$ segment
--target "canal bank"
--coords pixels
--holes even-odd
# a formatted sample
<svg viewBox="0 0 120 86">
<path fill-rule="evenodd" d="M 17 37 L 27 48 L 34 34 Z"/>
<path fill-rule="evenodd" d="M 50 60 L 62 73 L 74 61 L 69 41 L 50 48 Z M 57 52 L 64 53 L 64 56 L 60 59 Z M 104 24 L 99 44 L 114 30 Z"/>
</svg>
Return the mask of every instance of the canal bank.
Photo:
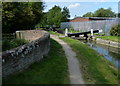
<svg viewBox="0 0 120 86">
<path fill-rule="evenodd" d="M 110 66 L 110 62 L 103 58 L 103 56 L 99 55 L 97 52 L 86 45 L 78 40 L 76 40 L 71 38 L 65 37 L 60 38 L 67 43 L 67 44 L 71 46 L 74 52 L 76 52 L 76 55 L 78 59 L 80 64 L 81 64 L 80 68 L 81 68 L 84 80 L 86 84 L 118 84 L 118 72 L 116 68 L 114 68 L 111 64 Z"/>
<path fill-rule="evenodd" d="M 78 40 L 72 38 L 66 37 L 65 37 L 61 34 L 59 34 L 55 32 L 51 32 L 49 33 L 53 34 L 57 36 L 69 45 L 76 54 L 76 56 L 80 64 L 80 68 L 83 76 L 83 78 L 85 82 L 85 84 L 118 84 L 118 69 L 114 67 L 113 68 L 113 64 L 110 63 L 110 62 L 103 58 L 103 56 L 98 54 L 95 50 L 92 49 L 88 46 Z M 77 37 L 78 39 L 82 39 L 79 37 L 79 38 Z"/>
<path fill-rule="evenodd" d="M 94 38 L 93 40 L 97 42 L 95 43 L 97 43 L 109 46 L 111 47 L 120 48 L 120 43 L 119 42 L 115 42 L 110 40 L 104 40 L 100 38 Z"/>
<path fill-rule="evenodd" d="M 98 52 L 97 53 L 103 57 L 110 62 L 113 66 L 114 67 L 120 69 L 120 63 L 119 65 L 120 61 L 120 57 L 119 59 L 120 53 L 119 54 L 120 49 L 120 46 L 118 46 L 119 42 L 109 41 L 111 40 L 105 40 L 101 39 L 101 41 L 99 40 L 99 41 L 95 39 L 99 39 L 100 38 L 94 38 L 91 40 L 86 40 L 82 37 L 72 37 L 72 38 L 80 41 L 88 46 L 94 50 Z"/>
<path fill-rule="evenodd" d="M 91 48 L 98 52 L 98 54 L 102 56 L 107 60 L 112 63 L 115 68 L 120 68 L 120 63 L 119 65 L 120 61 L 120 57 L 119 59 L 120 53 L 119 52 L 119 48 L 115 48 L 115 47 L 108 46 L 98 43 L 95 41 L 81 40 L 80 41 L 84 43 Z"/>
</svg>

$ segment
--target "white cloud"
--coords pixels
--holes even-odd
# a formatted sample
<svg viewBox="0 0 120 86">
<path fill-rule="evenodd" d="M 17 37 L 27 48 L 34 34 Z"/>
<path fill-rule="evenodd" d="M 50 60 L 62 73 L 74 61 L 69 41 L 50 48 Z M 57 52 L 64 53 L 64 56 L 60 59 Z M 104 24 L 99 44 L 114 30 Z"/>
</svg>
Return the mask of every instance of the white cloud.
<svg viewBox="0 0 120 86">
<path fill-rule="evenodd" d="M 78 3 L 74 3 L 76 4 L 71 4 L 67 7 L 70 8 L 75 8 L 80 6 L 80 4 Z"/>
</svg>

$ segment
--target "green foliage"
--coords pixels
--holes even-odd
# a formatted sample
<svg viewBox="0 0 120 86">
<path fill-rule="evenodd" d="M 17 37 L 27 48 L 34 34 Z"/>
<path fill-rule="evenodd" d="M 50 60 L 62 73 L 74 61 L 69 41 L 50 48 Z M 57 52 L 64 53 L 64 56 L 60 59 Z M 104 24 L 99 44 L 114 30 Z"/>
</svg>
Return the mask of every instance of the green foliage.
<svg viewBox="0 0 120 86">
<path fill-rule="evenodd" d="M 118 13 L 118 17 L 120 18 L 120 13 Z"/>
<path fill-rule="evenodd" d="M 117 15 L 113 12 L 112 12 L 111 8 L 106 9 L 102 8 L 101 8 L 97 10 L 93 13 L 91 12 L 87 12 L 87 13 L 82 16 L 84 17 L 115 17 Z"/>
<path fill-rule="evenodd" d="M 2 42 L 2 51 L 8 50 L 14 48 L 19 47 L 17 46 L 23 45 L 29 42 L 23 39 L 11 39 L 13 40 L 4 39 Z"/>
<path fill-rule="evenodd" d="M 87 13 L 82 16 L 84 17 L 93 17 L 93 13 L 91 12 L 87 12 Z"/>
<path fill-rule="evenodd" d="M 70 26 L 69 30 L 68 28 L 68 33 L 79 33 L 81 31 L 74 30 L 73 26 Z"/>
<path fill-rule="evenodd" d="M 106 9 L 102 8 L 98 9 L 96 12 L 95 10 L 94 17 L 115 17 L 115 13 L 111 11 L 111 8 Z"/>
<path fill-rule="evenodd" d="M 46 56 L 40 61 L 33 64 L 27 69 L 24 71 L 22 71 L 22 72 L 7 78 L 5 81 L 4 79 L 2 84 L 22 84 L 20 85 L 25 84 L 69 84 L 69 79 L 68 75 L 69 75 L 68 71 L 67 60 L 64 52 L 61 45 L 55 41 L 54 40 L 50 40 L 51 45 L 50 46 L 50 51 L 47 56 Z"/>
<path fill-rule="evenodd" d="M 2 2 L 0 0 L 0 23 L 2 20 Z"/>
<path fill-rule="evenodd" d="M 68 20 L 69 17 L 70 19 L 70 13 L 68 8 L 66 7 L 64 7 L 62 13 L 62 22 L 67 22 Z"/>
<path fill-rule="evenodd" d="M 117 25 L 112 27 L 110 31 L 110 35 L 113 36 L 120 36 L 120 24 Z"/>
<path fill-rule="evenodd" d="M 61 9 L 60 7 L 55 5 L 52 9 L 51 8 L 47 14 L 47 21 L 48 25 L 54 26 L 53 25 L 59 26 L 60 25 L 62 16 Z"/>
<path fill-rule="evenodd" d="M 38 27 L 46 27 L 48 25 L 47 18 L 47 13 L 43 13 L 41 21 L 35 26 L 35 28 Z"/>
<path fill-rule="evenodd" d="M 34 28 L 34 27 L 41 19 L 42 13 L 42 9 L 43 11 L 44 6 L 42 2 L 3 2 L 2 18 L 3 22 L 2 20 L 3 33 L 8 33 L 12 32 L 12 33 L 16 31 L 17 30 L 21 30 Z"/>
<path fill-rule="evenodd" d="M 43 27 L 47 27 L 45 26 L 48 25 L 53 27 L 54 26 L 59 27 L 61 22 L 65 22 L 69 20 L 68 18 L 70 17 L 70 13 L 68 8 L 66 7 L 65 6 L 62 11 L 62 7 L 61 9 L 60 7 L 55 5 L 55 6 L 48 11 L 49 12 L 44 13 L 43 17 L 39 25 L 39 26 Z"/>
</svg>

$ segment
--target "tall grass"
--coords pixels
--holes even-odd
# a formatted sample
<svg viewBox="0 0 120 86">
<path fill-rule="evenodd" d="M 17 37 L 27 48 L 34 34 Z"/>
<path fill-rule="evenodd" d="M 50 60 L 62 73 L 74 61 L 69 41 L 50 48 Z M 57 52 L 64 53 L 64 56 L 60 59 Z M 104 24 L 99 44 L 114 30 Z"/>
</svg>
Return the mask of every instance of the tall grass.
<svg viewBox="0 0 120 86">
<path fill-rule="evenodd" d="M 15 48 L 21 45 L 23 45 L 29 42 L 23 39 L 3 39 L 2 42 L 2 51 L 9 50 L 13 48 Z"/>
</svg>

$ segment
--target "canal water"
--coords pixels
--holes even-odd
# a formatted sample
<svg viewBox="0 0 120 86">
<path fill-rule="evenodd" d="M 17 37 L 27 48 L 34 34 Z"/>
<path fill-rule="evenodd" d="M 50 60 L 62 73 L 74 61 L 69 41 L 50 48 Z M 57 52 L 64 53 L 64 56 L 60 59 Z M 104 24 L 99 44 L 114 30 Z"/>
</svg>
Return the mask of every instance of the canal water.
<svg viewBox="0 0 120 86">
<path fill-rule="evenodd" d="M 112 47 L 104 45 L 102 45 L 92 41 L 83 40 L 79 40 L 83 42 L 91 48 L 95 50 L 96 51 L 101 55 L 107 60 L 111 62 L 115 65 L 115 67 L 120 69 L 120 56 L 119 49 L 117 48 Z"/>
</svg>

